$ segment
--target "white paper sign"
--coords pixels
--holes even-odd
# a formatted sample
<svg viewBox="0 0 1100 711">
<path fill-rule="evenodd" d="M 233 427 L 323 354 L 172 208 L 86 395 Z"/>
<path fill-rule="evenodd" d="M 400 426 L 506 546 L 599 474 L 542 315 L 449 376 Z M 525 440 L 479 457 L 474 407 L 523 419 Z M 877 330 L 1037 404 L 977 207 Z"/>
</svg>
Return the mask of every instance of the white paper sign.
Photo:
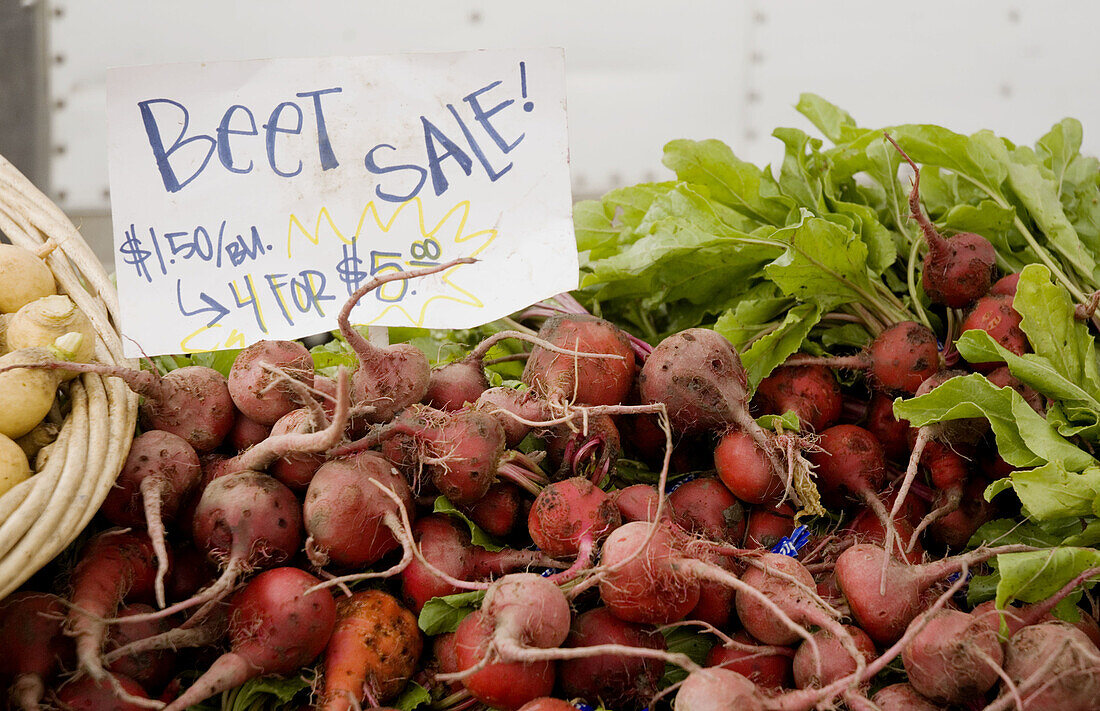
<svg viewBox="0 0 1100 711">
<path fill-rule="evenodd" d="M 577 287 L 577 258 L 571 218 L 563 55 L 559 48 L 342 58 L 284 59 L 121 68 L 108 72 L 109 161 L 117 275 L 128 355 L 181 353 L 242 347 L 259 339 L 288 339 L 336 329 L 336 315 L 352 291 L 377 275 L 420 268 L 468 256 L 479 260 L 426 277 L 391 282 L 364 297 L 351 316 L 354 323 L 460 329 L 486 323 L 541 299 Z"/>
</svg>

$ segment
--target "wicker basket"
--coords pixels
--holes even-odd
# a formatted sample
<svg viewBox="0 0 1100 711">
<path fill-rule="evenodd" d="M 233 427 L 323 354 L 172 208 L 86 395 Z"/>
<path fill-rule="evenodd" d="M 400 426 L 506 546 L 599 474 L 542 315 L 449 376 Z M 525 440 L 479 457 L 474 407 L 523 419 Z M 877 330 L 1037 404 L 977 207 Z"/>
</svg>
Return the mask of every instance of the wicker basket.
<svg viewBox="0 0 1100 711">
<path fill-rule="evenodd" d="M 35 475 L 0 496 L 0 600 L 42 568 L 75 539 L 95 514 L 114 482 L 130 448 L 136 422 L 138 398 L 120 380 L 87 373 L 70 384 L 71 408 L 46 462 Z M 42 254 L 54 246 L 45 258 L 59 286 L 91 320 L 97 332 L 96 359 L 104 363 L 135 366 L 123 356 L 121 340 L 114 325 L 118 318 L 118 297 L 107 273 L 71 221 L 7 160 L 0 156 L 0 231 L 15 244 Z"/>
</svg>

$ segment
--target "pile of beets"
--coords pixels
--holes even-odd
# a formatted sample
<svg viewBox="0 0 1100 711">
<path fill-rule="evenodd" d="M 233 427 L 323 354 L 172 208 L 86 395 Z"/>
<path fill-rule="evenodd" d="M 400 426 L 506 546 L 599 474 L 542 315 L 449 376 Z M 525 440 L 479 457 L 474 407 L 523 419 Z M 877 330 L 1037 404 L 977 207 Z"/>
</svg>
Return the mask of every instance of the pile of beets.
<svg viewBox="0 0 1100 711">
<path fill-rule="evenodd" d="M 1100 627 L 1087 609 L 1073 625 L 1051 617 L 1052 607 L 1097 571 L 1088 571 L 1046 602 L 1002 611 L 960 603 L 967 575 L 995 555 L 1026 548 L 1008 545 L 952 555 L 997 511 L 981 496 L 986 483 L 1006 473 L 983 421 L 913 429 L 892 417 L 893 398 L 922 393 L 963 371 L 948 369 L 934 333 L 913 322 L 885 329 L 864 354 L 836 360 L 796 356 L 762 382 L 752 398 L 737 350 L 714 330 L 688 329 L 649 348 L 596 316 L 562 313 L 546 318 L 536 336 L 510 331 L 492 337 L 530 340 L 521 389 L 487 386 L 484 344 L 462 360 L 432 370 L 424 354 L 408 344 L 374 347 L 347 323 L 352 307 L 365 293 L 398 276 L 388 275 L 363 286 L 342 309 L 338 325 L 358 357 L 357 370 L 330 379 L 315 373 L 309 352 L 296 342 L 266 341 L 243 350 L 228 376 L 194 365 L 160 375 L 83 366 L 122 377 L 143 396 L 142 427 L 116 486 L 101 509 L 102 530 L 87 540 L 63 583 L 64 597 L 25 589 L 0 602 L 0 665 L 15 707 L 33 709 L 44 703 L 87 710 L 158 708 L 179 711 L 257 676 L 317 672 L 310 704 L 327 711 L 385 707 L 412 679 L 433 692 L 433 708 L 572 709 L 574 701 L 623 711 L 672 702 L 679 711 L 848 709 L 1096 709 L 1100 695 Z M 970 309 L 965 328 L 982 328 L 1017 353 L 1028 347 L 1012 304 L 1014 276 L 995 281 L 992 248 L 978 236 L 941 237 L 923 220 L 930 247 L 923 274 L 926 292 L 946 307 Z M 415 617 L 432 598 L 479 590 L 484 597 L 453 631 L 425 639 Z M 667 648 L 663 632 L 688 625 L 717 642 L 702 664 Z M 660 475 L 658 484 L 615 485 L 619 457 L 645 461 Z M 440 495 L 507 548 L 492 551 L 474 544 L 462 519 L 433 511 Z M 797 511 L 817 512 L 809 545 L 770 551 L 795 531 Z M 796 412 L 801 430 L 764 429 L 756 416 Z M 1017 388 L 1041 409 L 1044 402 L 995 364 L 985 365 L 991 381 Z M 659 689 L 667 664 L 686 671 L 683 683 Z M 857 384 L 842 387 L 834 369 L 866 371 Z M 700 469 L 669 492 L 668 480 Z"/>
</svg>

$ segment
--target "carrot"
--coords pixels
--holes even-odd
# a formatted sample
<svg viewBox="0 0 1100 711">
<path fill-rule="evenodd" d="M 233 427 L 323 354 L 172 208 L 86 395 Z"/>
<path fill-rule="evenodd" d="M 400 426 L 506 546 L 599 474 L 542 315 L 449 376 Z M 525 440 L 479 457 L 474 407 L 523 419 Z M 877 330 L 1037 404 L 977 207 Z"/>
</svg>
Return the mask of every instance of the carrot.
<svg viewBox="0 0 1100 711">
<path fill-rule="evenodd" d="M 337 622 L 325 652 L 322 693 L 317 707 L 318 711 L 344 711 L 366 707 L 365 700 L 373 708 L 396 697 L 416 670 L 423 645 L 423 640 L 414 615 L 389 594 L 379 590 L 363 590 L 337 602 Z"/>
</svg>

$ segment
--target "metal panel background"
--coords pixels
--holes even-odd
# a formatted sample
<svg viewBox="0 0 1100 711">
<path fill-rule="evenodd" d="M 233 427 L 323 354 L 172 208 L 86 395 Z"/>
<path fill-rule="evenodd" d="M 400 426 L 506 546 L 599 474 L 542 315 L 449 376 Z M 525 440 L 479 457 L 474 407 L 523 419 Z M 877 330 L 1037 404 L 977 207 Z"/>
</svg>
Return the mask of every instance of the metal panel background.
<svg viewBox="0 0 1100 711">
<path fill-rule="evenodd" d="M 730 34 L 742 31 L 745 5 L 736 3 L 698 3 L 706 11 L 690 21 L 676 4 L 658 0 L 638 0 L 628 3 L 596 3 L 571 0 L 540 4 L 503 1 L 394 3 L 343 1 L 308 2 L 241 0 L 192 0 L 186 3 L 150 3 L 143 0 L 56 0 L 49 32 L 56 60 L 50 65 L 53 99 L 64 103 L 52 116 L 54 193 L 68 209 L 86 210 L 107 207 L 106 132 L 104 110 L 104 69 L 116 65 L 283 56 L 353 55 L 408 51 L 541 46 L 566 47 L 572 173 L 577 190 L 589 193 L 655 176 L 663 143 L 673 136 L 709 136 L 718 128 L 721 136 L 732 140 L 739 134 L 730 120 L 742 102 L 740 82 L 715 76 L 740 77 L 744 72 L 743 42 L 730 42 Z"/>
<path fill-rule="evenodd" d="M 615 186 L 668 176 L 660 163 L 662 144 L 676 137 L 724 139 L 740 156 L 755 162 L 777 161 L 782 148 L 769 134 L 776 125 L 808 126 L 791 107 L 801 91 L 814 91 L 844 107 L 865 124 L 919 121 L 940 123 L 965 132 L 989 127 L 1019 142 L 1032 142 L 1062 116 L 1074 115 L 1084 122 L 1086 151 L 1100 153 L 1100 93 L 1090 87 L 1093 69 L 1100 65 L 1100 46 L 1090 35 L 1100 17 L 1100 4 L 1066 0 L 1031 3 L 990 0 L 926 0 L 920 4 L 857 0 L 717 0 L 602 2 L 571 0 L 543 3 L 497 0 L 384 3 L 373 0 L 191 0 L 183 4 L 133 0 L 50 0 L 48 16 L 52 194 L 65 209 L 81 218 L 90 239 L 105 255 L 108 210 L 104 70 L 115 65 L 283 56 L 353 55 L 403 51 L 560 45 L 566 49 L 572 176 L 576 197 L 593 196 Z"/>
</svg>

